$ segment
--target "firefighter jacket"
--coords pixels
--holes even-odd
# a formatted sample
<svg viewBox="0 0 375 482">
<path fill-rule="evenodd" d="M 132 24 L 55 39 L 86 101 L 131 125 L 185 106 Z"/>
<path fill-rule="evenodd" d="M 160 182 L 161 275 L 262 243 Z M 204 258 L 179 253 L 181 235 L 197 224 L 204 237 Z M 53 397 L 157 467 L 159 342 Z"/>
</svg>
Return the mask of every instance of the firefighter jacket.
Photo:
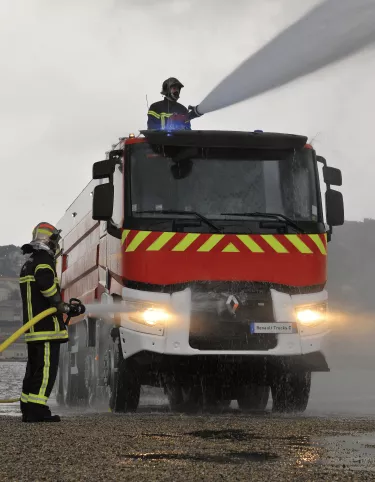
<svg viewBox="0 0 375 482">
<path fill-rule="evenodd" d="M 23 323 L 25 324 L 31 319 L 43 311 L 56 305 L 56 302 L 61 301 L 61 297 L 59 283 L 57 277 L 54 258 L 46 250 L 34 250 L 29 258 L 22 267 L 20 275 L 20 288 L 23 307 Z M 40 342 L 51 341 L 64 342 L 68 341 L 68 333 L 64 323 L 62 314 L 56 313 L 45 318 L 38 322 L 25 333 L 25 342 Z"/>
<path fill-rule="evenodd" d="M 148 129 L 163 130 L 171 130 L 175 129 L 180 130 L 191 130 L 191 126 L 187 108 L 178 102 L 171 101 L 165 97 L 164 100 L 152 104 L 148 112 Z"/>
</svg>

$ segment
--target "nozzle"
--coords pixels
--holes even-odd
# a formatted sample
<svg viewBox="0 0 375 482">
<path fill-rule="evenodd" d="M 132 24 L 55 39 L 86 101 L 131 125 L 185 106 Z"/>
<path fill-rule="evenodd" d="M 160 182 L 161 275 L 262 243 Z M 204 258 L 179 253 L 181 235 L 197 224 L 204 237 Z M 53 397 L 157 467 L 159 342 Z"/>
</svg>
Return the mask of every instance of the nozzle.
<svg viewBox="0 0 375 482">
<path fill-rule="evenodd" d="M 199 106 L 190 106 L 189 104 L 188 108 L 189 112 L 189 117 L 191 121 L 193 119 L 199 117 L 203 115 L 203 113 L 200 113 L 198 109 Z"/>
</svg>

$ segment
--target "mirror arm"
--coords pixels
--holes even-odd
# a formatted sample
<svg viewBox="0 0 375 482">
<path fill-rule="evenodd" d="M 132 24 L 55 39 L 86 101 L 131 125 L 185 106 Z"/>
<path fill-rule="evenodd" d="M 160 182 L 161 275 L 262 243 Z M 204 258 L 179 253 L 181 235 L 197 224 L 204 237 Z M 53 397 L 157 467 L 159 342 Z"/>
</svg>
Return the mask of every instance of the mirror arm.
<svg viewBox="0 0 375 482">
<path fill-rule="evenodd" d="M 114 223 L 112 219 L 108 221 L 107 222 L 107 230 L 108 234 L 118 239 L 121 239 L 122 234 L 121 229 L 117 227 Z"/>
<path fill-rule="evenodd" d="M 329 229 L 326 234 L 327 234 L 327 243 L 331 241 L 332 238 L 333 228 L 332 226 L 329 226 Z"/>
</svg>

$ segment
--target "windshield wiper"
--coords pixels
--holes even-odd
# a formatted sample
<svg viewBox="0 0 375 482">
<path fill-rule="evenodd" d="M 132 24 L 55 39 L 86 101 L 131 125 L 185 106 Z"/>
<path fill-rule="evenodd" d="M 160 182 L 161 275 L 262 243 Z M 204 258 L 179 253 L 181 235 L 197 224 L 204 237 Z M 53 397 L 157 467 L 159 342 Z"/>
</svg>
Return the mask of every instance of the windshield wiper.
<svg viewBox="0 0 375 482">
<path fill-rule="evenodd" d="M 207 218 L 201 214 L 195 211 L 170 210 L 150 210 L 146 211 L 141 211 L 136 213 L 146 213 L 159 214 L 157 213 L 164 214 L 176 214 L 187 215 L 191 214 L 197 217 L 206 224 L 219 233 L 222 233 L 222 230 Z"/>
<path fill-rule="evenodd" d="M 276 219 L 280 221 L 282 220 L 285 224 L 290 226 L 292 227 L 298 232 L 305 235 L 305 231 L 300 227 L 292 220 L 288 217 L 282 214 L 274 213 L 268 213 L 254 212 L 252 213 L 221 213 L 221 215 L 225 215 L 253 217 L 260 217 Z"/>
</svg>

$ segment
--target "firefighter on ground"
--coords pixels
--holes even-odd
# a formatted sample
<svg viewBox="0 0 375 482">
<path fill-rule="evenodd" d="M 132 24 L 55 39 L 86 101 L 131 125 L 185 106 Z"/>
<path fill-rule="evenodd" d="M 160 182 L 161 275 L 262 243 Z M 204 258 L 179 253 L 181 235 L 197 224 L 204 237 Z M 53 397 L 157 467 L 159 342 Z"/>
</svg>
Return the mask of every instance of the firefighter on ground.
<svg viewBox="0 0 375 482">
<path fill-rule="evenodd" d="M 180 97 L 181 90 L 184 86 L 177 78 L 169 78 L 163 82 L 161 94 L 164 96 L 164 100 L 152 104 L 148 111 L 148 129 L 153 130 L 171 130 L 175 129 L 182 130 L 191 130 L 191 126 L 190 121 L 195 118 L 201 116 L 196 107 L 189 106 L 189 109 L 177 102 Z"/>
<path fill-rule="evenodd" d="M 41 320 L 25 333 L 25 340 L 27 344 L 28 356 L 27 366 L 22 388 L 21 401 L 22 422 L 59 422 L 61 418 L 57 415 L 52 415 L 47 403 L 55 382 L 59 363 L 60 344 L 68 341 L 68 333 L 62 316 L 67 313 L 68 317 L 77 316 L 85 312 L 83 304 L 68 304 L 63 302 L 61 297 L 59 283 L 57 278 L 55 258 L 59 249 L 60 231 L 47 222 L 41 222 L 34 228 L 31 242 L 22 246 L 23 254 L 30 255 L 21 269 L 20 278 L 20 288 L 23 307 L 23 320 L 24 324 L 43 311 L 52 307 L 56 307 L 58 312 Z"/>
</svg>

